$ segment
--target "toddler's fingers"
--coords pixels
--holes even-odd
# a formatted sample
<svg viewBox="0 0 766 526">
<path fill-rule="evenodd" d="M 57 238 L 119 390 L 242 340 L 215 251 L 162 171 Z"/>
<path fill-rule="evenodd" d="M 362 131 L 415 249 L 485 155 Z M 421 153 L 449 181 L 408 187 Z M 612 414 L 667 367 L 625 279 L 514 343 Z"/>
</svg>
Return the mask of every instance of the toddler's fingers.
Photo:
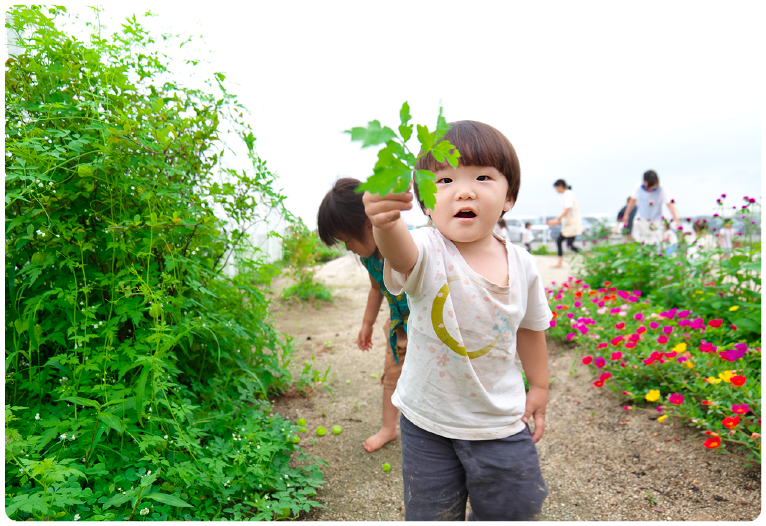
<svg viewBox="0 0 766 526">
<path fill-rule="evenodd" d="M 544 415 L 537 414 L 534 416 L 535 428 L 534 432 L 532 435 L 532 439 L 535 444 L 542 438 L 545 428 Z"/>
</svg>

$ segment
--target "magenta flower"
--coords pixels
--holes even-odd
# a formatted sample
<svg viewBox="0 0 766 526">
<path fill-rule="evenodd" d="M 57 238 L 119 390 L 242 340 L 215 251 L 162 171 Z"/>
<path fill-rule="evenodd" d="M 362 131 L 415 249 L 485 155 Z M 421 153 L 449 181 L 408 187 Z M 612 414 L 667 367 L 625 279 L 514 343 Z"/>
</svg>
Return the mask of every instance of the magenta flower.
<svg viewBox="0 0 766 526">
<path fill-rule="evenodd" d="M 690 312 L 689 310 L 685 310 L 678 312 L 678 317 L 681 318 L 685 318 L 689 316 Z"/>
<path fill-rule="evenodd" d="M 672 393 L 669 397 L 669 402 L 673 404 L 678 405 L 682 404 L 684 400 L 684 395 L 675 393 Z"/>
<path fill-rule="evenodd" d="M 743 352 L 747 350 L 747 344 L 745 343 L 736 343 L 735 345 L 734 343 L 734 348 Z"/>
<path fill-rule="evenodd" d="M 640 322 L 641 321 L 644 319 L 644 315 L 642 313 L 638 313 L 634 315 L 634 318 L 635 320 Z"/>
<path fill-rule="evenodd" d="M 575 301 L 574 303 L 574 307 L 576 308 L 580 308 L 582 304 L 580 301 Z"/>
<path fill-rule="evenodd" d="M 636 329 L 636 333 L 640 335 L 641 334 L 645 332 L 646 332 L 646 327 L 642 325 Z"/>
<path fill-rule="evenodd" d="M 613 360 L 617 360 L 621 359 L 622 355 L 622 352 L 618 351 L 611 353 L 611 359 Z"/>
<path fill-rule="evenodd" d="M 663 333 L 667 335 L 670 335 L 673 331 L 673 327 L 671 326 L 664 326 L 662 329 Z"/>
<path fill-rule="evenodd" d="M 686 356 L 680 355 L 682 356 L 679 356 L 675 359 L 680 363 L 682 363 L 688 359 Z"/>
<path fill-rule="evenodd" d="M 625 322 L 618 322 L 615 326 L 616 329 L 621 330 L 625 327 Z"/>
<path fill-rule="evenodd" d="M 739 404 L 733 404 L 732 407 L 732 411 L 736 414 L 742 415 L 743 414 L 747 413 L 750 409 L 748 405 L 746 404 L 737 405 Z"/>
<path fill-rule="evenodd" d="M 630 341 L 635 343 L 639 341 L 640 339 L 640 335 L 638 334 L 631 334 L 628 338 Z"/>
<path fill-rule="evenodd" d="M 567 319 L 568 318 L 571 319 L 575 316 L 574 313 L 570 313 L 572 312 L 566 314 Z"/>
<path fill-rule="evenodd" d="M 619 313 L 621 309 L 619 307 L 615 307 L 610 310 L 610 314 L 613 315 L 617 314 Z"/>
<path fill-rule="evenodd" d="M 663 335 L 662 335 L 657 338 L 657 342 L 660 344 L 665 344 L 669 341 L 668 340 L 667 336 Z"/>
<path fill-rule="evenodd" d="M 650 323 L 650 328 L 652 329 L 656 329 L 660 326 L 658 322 L 653 321 L 651 322 Z"/>
<path fill-rule="evenodd" d="M 552 328 L 556 326 L 556 322 L 555 320 L 551 320 L 549 323 L 549 326 Z"/>
<path fill-rule="evenodd" d="M 602 342 L 597 345 L 597 349 L 605 348 L 608 347 L 608 343 Z"/>
<path fill-rule="evenodd" d="M 594 362 L 595 366 L 599 368 L 603 368 L 605 366 L 606 362 L 604 358 L 602 357 L 597 357 Z"/>
<path fill-rule="evenodd" d="M 568 341 L 573 339 L 576 336 L 575 333 L 570 333 L 566 335 L 566 338 Z"/>
<path fill-rule="evenodd" d="M 604 307 L 605 303 L 604 301 L 597 301 L 598 308 L 599 307 Z"/>
<path fill-rule="evenodd" d="M 608 379 L 612 376 L 612 373 L 608 372 L 604 372 L 603 374 L 602 372 L 599 378 L 601 381 L 605 381 Z"/>
</svg>

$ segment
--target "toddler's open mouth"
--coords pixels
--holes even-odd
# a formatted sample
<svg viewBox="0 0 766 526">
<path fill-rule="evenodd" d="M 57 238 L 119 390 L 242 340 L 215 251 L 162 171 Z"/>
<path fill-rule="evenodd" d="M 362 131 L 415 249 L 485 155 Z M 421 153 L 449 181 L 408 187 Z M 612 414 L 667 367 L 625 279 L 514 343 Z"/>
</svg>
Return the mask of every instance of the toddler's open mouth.
<svg viewBox="0 0 766 526">
<path fill-rule="evenodd" d="M 458 212 L 454 217 L 461 218 L 472 218 L 476 217 L 476 215 L 473 211 L 466 209 Z"/>
</svg>

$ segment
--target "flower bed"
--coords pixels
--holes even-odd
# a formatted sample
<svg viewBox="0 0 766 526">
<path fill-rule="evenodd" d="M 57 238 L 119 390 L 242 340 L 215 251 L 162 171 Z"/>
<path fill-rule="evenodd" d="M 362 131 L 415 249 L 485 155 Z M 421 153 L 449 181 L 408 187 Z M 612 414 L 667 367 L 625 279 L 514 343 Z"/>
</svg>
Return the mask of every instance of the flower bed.
<svg viewBox="0 0 766 526">
<path fill-rule="evenodd" d="M 584 280 L 569 278 L 565 283 L 546 289 L 554 315 L 549 334 L 556 338 L 580 342 L 576 361 L 589 366 L 598 377 L 593 388 L 609 387 L 626 401 L 625 411 L 648 407 L 657 412 L 659 425 L 666 425 L 670 420 L 679 419 L 707 434 L 704 447 L 728 453 L 722 445 L 726 441 L 745 453 L 747 461 L 760 463 L 761 351 L 759 341 L 746 341 L 737 327 L 718 318 L 703 318 L 691 310 L 672 309 L 664 311 L 641 299 L 641 292 L 619 290 L 607 280 L 600 289 L 591 288 Z"/>
</svg>

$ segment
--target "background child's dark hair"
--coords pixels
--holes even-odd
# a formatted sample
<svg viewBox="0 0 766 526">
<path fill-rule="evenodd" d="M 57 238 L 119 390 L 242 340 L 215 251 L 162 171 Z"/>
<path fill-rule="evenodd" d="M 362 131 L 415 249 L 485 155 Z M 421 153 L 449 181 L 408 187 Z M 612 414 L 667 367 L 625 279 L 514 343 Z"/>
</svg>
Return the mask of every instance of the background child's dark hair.
<svg viewBox="0 0 766 526">
<path fill-rule="evenodd" d="M 476 121 L 464 120 L 449 123 L 450 129 L 443 138 L 447 140 L 460 151 L 459 165 L 466 166 L 493 167 L 505 176 L 508 182 L 507 197 L 515 204 L 520 186 L 520 165 L 514 148 L 510 141 L 499 131 L 492 126 Z M 440 164 L 430 153 L 417 161 L 415 170 L 429 170 L 433 172 L 450 167 L 446 160 Z M 415 187 L 415 195 L 424 213 L 425 207 Z"/>
<path fill-rule="evenodd" d="M 555 181 L 553 185 L 554 187 L 559 186 L 561 186 L 567 189 L 571 190 L 572 187 L 567 185 L 566 181 L 562 179 L 559 179 Z"/>
<path fill-rule="evenodd" d="M 525 223 L 525 228 L 529 229 L 531 227 L 531 223 L 530 222 L 526 222 L 528 223 Z"/>
<path fill-rule="evenodd" d="M 506 227 L 507 226 L 504 219 L 501 216 L 496 223 L 502 227 Z"/>
<path fill-rule="evenodd" d="M 695 233 L 699 234 L 706 231 L 707 229 L 707 222 L 705 221 L 701 221 L 697 220 L 693 225 L 693 228 L 695 232 Z"/>
<path fill-rule="evenodd" d="M 651 170 L 647 170 L 643 175 L 643 179 L 647 186 L 652 186 L 659 183 L 658 177 L 655 171 Z"/>
<path fill-rule="evenodd" d="M 362 182 L 353 178 L 339 178 L 325 196 L 320 205 L 317 217 L 317 228 L 319 237 L 326 245 L 331 246 L 338 242 L 336 236 L 339 234 L 360 241 L 364 240 L 367 217 L 364 210 L 363 194 L 354 191 Z"/>
</svg>

